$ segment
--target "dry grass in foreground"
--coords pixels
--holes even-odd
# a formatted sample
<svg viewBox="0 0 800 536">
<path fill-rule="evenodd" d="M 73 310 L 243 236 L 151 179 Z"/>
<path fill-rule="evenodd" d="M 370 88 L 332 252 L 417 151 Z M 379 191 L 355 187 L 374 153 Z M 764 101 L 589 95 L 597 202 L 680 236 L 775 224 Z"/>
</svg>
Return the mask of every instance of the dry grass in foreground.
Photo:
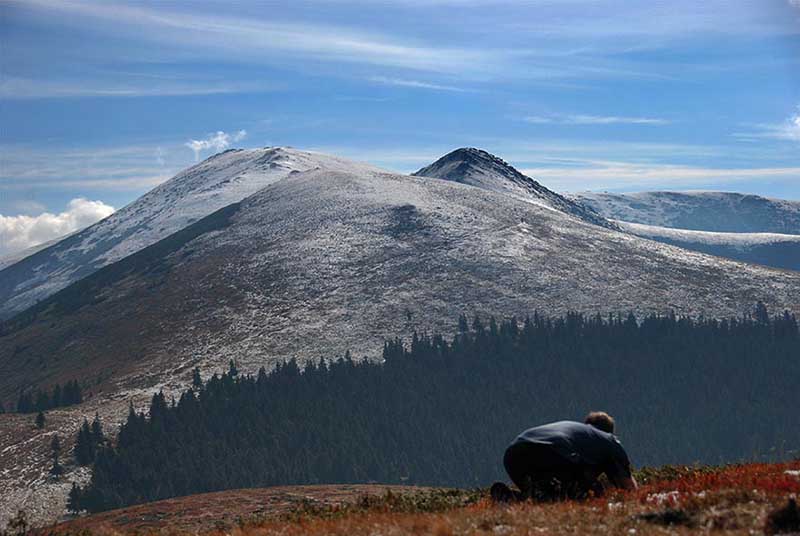
<svg viewBox="0 0 800 536">
<path fill-rule="evenodd" d="M 566 534 L 692 534 L 707 532 L 718 534 L 764 534 L 769 513 L 787 505 L 789 497 L 800 493 L 800 461 L 784 464 L 754 464 L 716 468 L 666 468 L 642 471 L 638 476 L 643 485 L 637 492 L 612 492 L 604 497 L 581 502 L 541 504 L 494 505 L 482 491 L 432 490 L 388 492 L 382 496 L 364 495 L 358 500 L 323 506 L 302 503 L 295 510 L 274 515 L 267 511 L 238 518 L 235 525 L 223 527 L 214 524 L 214 519 L 206 519 L 202 526 L 194 526 L 191 532 L 209 535 L 255 536 L 332 535 L 382 535 L 431 534 L 439 536 L 491 534 L 497 535 Z M 125 511 L 104 513 L 104 524 L 90 515 L 68 529 L 68 524 L 55 527 L 61 533 L 123 534 L 135 533 L 185 534 L 177 523 L 151 530 L 111 522 Z M 776 517 L 766 534 L 800 532 L 797 510 L 787 510 L 783 512 L 784 519 Z"/>
</svg>

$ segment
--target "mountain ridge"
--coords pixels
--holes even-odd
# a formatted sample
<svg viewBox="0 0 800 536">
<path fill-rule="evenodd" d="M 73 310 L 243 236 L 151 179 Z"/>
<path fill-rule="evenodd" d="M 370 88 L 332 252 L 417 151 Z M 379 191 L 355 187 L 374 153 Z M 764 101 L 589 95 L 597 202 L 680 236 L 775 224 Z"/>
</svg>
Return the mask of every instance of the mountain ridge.
<svg viewBox="0 0 800 536">
<path fill-rule="evenodd" d="M 654 191 L 622 194 L 602 192 L 582 192 L 571 195 L 572 199 L 584 203 L 606 218 L 639 224 L 699 231 L 720 232 L 778 233 L 800 235 L 800 201 L 795 201 L 734 192 L 700 191 L 690 192 L 667 191 Z"/>
<path fill-rule="evenodd" d="M 0 319 L 8 318 L 100 268 L 121 259 L 158 241 L 223 207 L 243 199 L 267 185 L 299 172 L 324 166 L 333 169 L 378 169 L 371 166 L 327 155 L 281 147 L 268 147 L 261 149 L 231 149 L 214 155 L 186 169 L 103 220 L 79 232 L 75 233 L 0 270 Z"/>
<path fill-rule="evenodd" d="M 769 198 L 748 194 L 708 191 L 684 192 L 656 191 L 627 194 L 591 193 L 576 194 L 572 197 L 583 202 L 617 223 L 620 228 L 635 235 L 692 250 L 740 261 L 796 271 L 800 271 L 800 202 Z"/>
<path fill-rule="evenodd" d="M 484 150 L 472 147 L 465 147 L 454 150 L 411 175 L 430 177 L 478 187 L 487 190 L 514 196 L 521 199 L 570 214 L 590 223 L 609 228 L 616 228 L 614 224 L 580 202 L 565 197 L 547 188 L 534 179 L 523 174 L 504 160 Z"/>
</svg>

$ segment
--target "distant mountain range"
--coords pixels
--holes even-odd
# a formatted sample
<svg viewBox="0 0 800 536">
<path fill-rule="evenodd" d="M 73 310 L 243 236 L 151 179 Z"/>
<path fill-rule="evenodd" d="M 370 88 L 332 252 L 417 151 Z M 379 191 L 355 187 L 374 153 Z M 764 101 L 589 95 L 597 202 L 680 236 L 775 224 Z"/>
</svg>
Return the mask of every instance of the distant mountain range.
<svg viewBox="0 0 800 536">
<path fill-rule="evenodd" d="M 584 193 L 573 195 L 572 199 L 589 207 L 630 233 L 693 250 L 746 262 L 793 270 L 800 270 L 800 202 L 767 198 L 736 193 L 718 192 L 645 192 L 630 194 Z"/>
<path fill-rule="evenodd" d="M 588 192 L 572 195 L 572 199 L 589 207 L 606 218 L 647 225 L 701 231 L 747 233 L 772 233 L 800 235 L 800 201 L 773 199 L 753 195 L 723 192 L 676 192 L 658 191 L 626 194 L 598 193 Z"/>
</svg>

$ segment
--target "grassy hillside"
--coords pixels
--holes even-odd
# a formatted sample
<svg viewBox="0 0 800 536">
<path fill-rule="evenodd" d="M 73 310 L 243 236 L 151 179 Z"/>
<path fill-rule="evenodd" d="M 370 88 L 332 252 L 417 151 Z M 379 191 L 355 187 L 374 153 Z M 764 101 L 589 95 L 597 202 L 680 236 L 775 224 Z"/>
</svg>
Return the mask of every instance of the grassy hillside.
<svg viewBox="0 0 800 536">
<path fill-rule="evenodd" d="M 711 531 L 719 535 L 771 534 L 800 530 L 800 525 L 783 522 L 775 516 L 774 522 L 768 521 L 770 514 L 788 504 L 788 497 L 800 492 L 800 461 L 784 464 L 754 464 L 723 467 L 669 467 L 638 472 L 642 487 L 636 492 L 614 492 L 583 502 L 540 504 L 494 505 L 483 491 L 469 491 L 396 488 L 389 490 L 379 486 L 321 486 L 232 491 L 173 499 L 81 518 L 42 530 L 49 534 L 149 534 L 154 533 L 252 536 L 283 535 L 433 534 L 442 536 L 484 534 L 693 534 Z"/>
</svg>

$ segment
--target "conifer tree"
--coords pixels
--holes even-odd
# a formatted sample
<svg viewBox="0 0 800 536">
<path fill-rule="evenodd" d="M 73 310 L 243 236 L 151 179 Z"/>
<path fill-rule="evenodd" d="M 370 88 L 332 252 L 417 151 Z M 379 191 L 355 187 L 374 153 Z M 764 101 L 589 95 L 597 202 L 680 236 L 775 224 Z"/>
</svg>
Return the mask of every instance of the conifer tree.
<svg viewBox="0 0 800 536">
<path fill-rule="evenodd" d="M 56 384 L 53 390 L 53 392 L 50 398 L 50 407 L 55 408 L 63 406 L 61 405 L 66 405 L 62 399 L 62 388 L 60 384 Z"/>
<path fill-rule="evenodd" d="M 40 412 L 45 411 L 51 408 L 50 399 L 47 393 L 43 391 L 39 390 L 37 394 L 35 405 L 35 410 Z"/>
<path fill-rule="evenodd" d="M 44 414 L 41 410 L 37 415 L 35 419 L 35 424 L 38 429 L 43 429 L 45 425 L 45 416 Z"/>
<path fill-rule="evenodd" d="M 61 465 L 59 460 L 61 451 L 61 445 L 59 436 L 55 435 L 51 442 L 51 453 L 53 462 L 52 466 L 50 470 L 50 474 L 57 479 L 62 475 L 64 471 Z"/>
<path fill-rule="evenodd" d="M 199 367 L 194 367 L 192 375 L 192 386 L 195 390 L 201 388 L 203 384 L 201 375 Z"/>
<path fill-rule="evenodd" d="M 468 321 L 466 315 L 462 314 L 460 314 L 458 322 L 459 332 L 463 334 L 467 333 L 469 330 L 469 326 Z"/>
<path fill-rule="evenodd" d="M 17 413 L 29 413 L 33 411 L 33 406 L 32 395 L 28 392 L 21 392 L 17 404 Z"/>
<path fill-rule="evenodd" d="M 88 465 L 94 461 L 95 453 L 95 442 L 88 422 L 85 418 L 78 433 L 74 450 L 75 461 L 79 465 L 84 466 Z"/>
<path fill-rule="evenodd" d="M 81 506 L 81 490 L 79 486 L 73 481 L 71 489 L 68 496 L 67 507 L 68 511 L 75 513 L 78 513 L 84 509 Z"/>
<path fill-rule="evenodd" d="M 94 445 L 98 446 L 102 445 L 105 441 L 104 435 L 101 422 L 98 413 L 96 413 L 91 425 L 91 438 Z"/>
</svg>

